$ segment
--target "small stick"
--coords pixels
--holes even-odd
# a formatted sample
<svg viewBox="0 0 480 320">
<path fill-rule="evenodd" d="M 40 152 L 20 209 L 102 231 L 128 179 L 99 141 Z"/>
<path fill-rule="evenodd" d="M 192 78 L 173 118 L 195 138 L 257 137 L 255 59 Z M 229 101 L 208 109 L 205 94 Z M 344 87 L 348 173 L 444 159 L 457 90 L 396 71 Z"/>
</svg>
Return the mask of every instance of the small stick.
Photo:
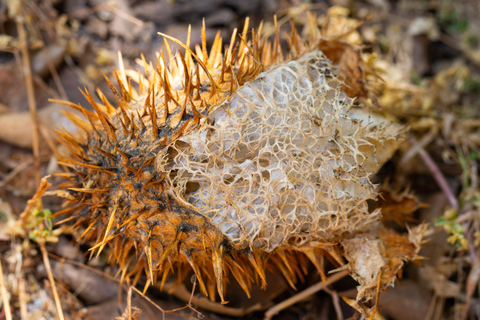
<svg viewBox="0 0 480 320">
<path fill-rule="evenodd" d="M 21 320 L 28 320 L 27 298 L 26 291 L 26 284 L 25 279 L 23 273 L 19 278 L 18 288 L 19 293 L 19 297 L 20 313 Z"/>
<path fill-rule="evenodd" d="M 35 172 L 35 176 L 36 186 L 40 186 L 40 169 L 39 146 L 39 126 L 37 112 L 31 67 L 30 62 L 28 50 L 26 35 L 23 23 L 19 21 L 16 23 L 20 41 L 22 54 L 23 73 L 25 81 L 27 92 L 28 102 L 33 124 L 33 149 Z"/>
<path fill-rule="evenodd" d="M 428 167 L 439 186 L 445 194 L 450 204 L 453 209 L 459 209 L 459 203 L 453 192 L 449 186 L 448 183 L 438 167 L 428 153 L 420 146 L 418 146 L 417 140 L 413 137 L 411 137 L 410 140 L 414 147 L 418 148 L 418 152 L 422 159 Z M 467 222 L 464 222 L 465 232 L 465 238 L 469 240 L 469 251 L 472 261 L 475 261 L 477 256 L 474 244 L 470 237 L 470 233 Z"/>
<path fill-rule="evenodd" d="M 130 320 L 132 320 L 132 308 L 131 304 L 132 292 L 132 286 L 129 286 L 127 298 L 127 305 L 128 315 L 127 319 Z"/>
<path fill-rule="evenodd" d="M 3 275 L 3 271 L 1 263 L 0 264 L 0 290 L 2 297 L 3 307 L 4 305 L 5 319 L 8 320 L 12 320 L 12 316 L 6 288 Z"/>
<path fill-rule="evenodd" d="M 448 183 L 438 167 L 428 153 L 420 146 L 415 138 L 411 136 L 410 141 L 415 148 L 419 148 L 417 150 L 422 159 L 425 163 L 431 172 L 433 177 L 447 197 L 452 208 L 458 209 L 459 205 L 458 201 L 452 191 L 448 184 Z"/>
<path fill-rule="evenodd" d="M 349 274 L 349 270 L 343 270 L 329 277 L 324 281 L 318 283 L 295 295 L 287 299 L 267 310 L 264 317 L 264 320 L 270 320 L 273 316 L 277 314 L 281 311 L 289 307 L 321 290 L 322 290 L 331 284 L 341 279 Z"/>
<path fill-rule="evenodd" d="M 39 242 L 39 244 L 42 254 L 43 261 L 48 275 L 49 280 L 51 285 L 55 303 L 58 314 L 58 317 L 60 320 L 64 320 L 63 310 L 62 309 L 56 286 L 48 256 L 48 253 L 46 249 L 44 240 L 42 238 Z"/>
</svg>

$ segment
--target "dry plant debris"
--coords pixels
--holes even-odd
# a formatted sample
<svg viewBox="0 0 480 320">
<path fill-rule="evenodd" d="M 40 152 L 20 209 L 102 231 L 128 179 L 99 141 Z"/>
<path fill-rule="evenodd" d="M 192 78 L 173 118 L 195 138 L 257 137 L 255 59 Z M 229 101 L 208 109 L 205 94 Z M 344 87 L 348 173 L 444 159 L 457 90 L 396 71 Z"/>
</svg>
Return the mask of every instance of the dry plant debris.
<svg viewBox="0 0 480 320">
<path fill-rule="evenodd" d="M 215 300 L 215 286 L 222 303 L 226 303 L 226 279 L 230 272 L 248 296 L 253 281 L 258 278 L 266 287 L 265 270 L 271 268 L 282 274 L 293 288 L 304 272 L 306 260 L 298 257 L 305 254 L 324 277 L 323 255 L 329 254 L 342 266 L 344 255 L 361 287 L 356 300 L 362 303 L 373 298 L 371 291 L 391 286 L 404 261 L 416 259 L 425 227 L 414 230 L 415 245 L 406 237 L 397 236 L 396 241 L 375 234 L 380 227 L 380 210 L 368 211 L 367 200 L 378 196 L 369 178 L 390 158 L 402 141 L 403 127 L 380 116 L 364 111 L 341 88 L 352 88 L 351 95 L 365 96 L 361 71 L 359 54 L 345 42 L 321 39 L 315 16 L 309 15 L 309 33 L 305 41 L 300 38 L 293 27 L 288 41 L 291 47 L 285 58 L 280 49 L 280 35 L 277 28 L 273 43 L 261 37 L 261 28 L 248 37 L 248 18 L 238 41 L 235 30 L 224 54 L 219 33 L 209 50 L 206 44 L 205 27 L 202 28 L 202 44 L 193 51 L 185 44 L 165 34 L 160 35 L 184 48 L 186 53 L 173 55 L 167 42 L 168 61 L 161 50 L 155 66 L 142 59 L 138 61 L 144 72 L 125 70 L 120 59 L 120 70 L 115 74 L 119 90 L 106 78 L 116 100 L 115 108 L 100 91 L 101 103 L 96 102 L 86 89 L 83 93 L 95 112 L 68 102 L 64 103 L 83 113 L 83 120 L 73 115 L 67 115 L 85 133 L 75 136 L 66 131 L 59 132 L 71 155 L 59 162 L 73 170 L 63 175 L 68 193 L 60 192 L 71 204 L 54 215 L 67 215 L 66 221 L 75 220 L 75 228 L 86 226 L 80 238 L 93 243 L 92 252 L 98 256 L 108 244 L 108 261 L 119 264 L 122 280 L 132 274 L 135 284 L 143 271 L 148 275 L 147 285 L 163 285 L 174 268 L 179 270 L 179 280 L 192 267 L 203 294 Z M 339 75 L 327 55 L 342 63 Z M 362 245 L 355 245 L 358 235 L 366 232 L 370 235 L 361 239 Z M 379 260 L 363 264 L 376 254 Z M 339 248 L 343 245 L 346 249 L 343 255 Z"/>
<path fill-rule="evenodd" d="M 203 0 L 191 6 L 180 1 L 160 3 L 119 1 L 116 6 L 103 1 L 23 1 L 0 8 L 0 48 L 13 58 L 0 66 L 3 88 L 16 88 L 0 97 L 2 153 L 0 157 L 0 246 L 2 269 L 0 317 L 91 318 L 80 306 L 87 301 L 70 293 L 80 290 L 73 268 L 61 268 L 65 262 L 90 271 L 86 263 L 106 271 L 100 277 L 121 279 L 118 319 L 135 319 L 159 312 L 165 317 L 202 316 L 210 311 L 238 317 L 270 308 L 264 317 L 308 314 L 340 319 L 352 314 L 349 304 L 361 319 L 400 318 L 397 309 L 382 303 L 381 290 L 392 286 L 405 268 L 407 280 L 416 279 L 427 292 L 430 305 L 421 307 L 418 319 L 463 318 L 479 316 L 478 299 L 480 227 L 478 197 L 479 116 L 475 107 L 480 86 L 478 24 L 474 18 L 478 9 L 472 1 L 456 4 L 437 1 L 422 3 L 378 1 L 375 5 L 352 2 L 348 8 L 297 1 L 253 1 L 243 4 L 225 0 Z M 296 7 L 278 11 L 278 21 L 267 15 L 263 30 L 249 31 L 248 25 L 233 38 L 226 38 L 247 13 L 252 14 L 259 4 L 274 11 L 292 4 Z M 85 249 L 77 245 L 79 263 L 47 255 L 47 250 L 70 256 L 73 249 L 60 249 L 66 237 L 79 238 L 93 248 L 90 263 L 80 256 Z M 152 285 L 185 301 L 187 306 L 165 304 L 166 299 L 150 299 Z M 47 107 L 47 98 L 72 101 L 70 110 L 59 118 L 59 105 Z M 337 280 L 349 273 L 358 283 L 357 290 L 347 292 Z M 268 290 L 278 281 L 300 290 L 294 296 L 283 286 L 273 294 Z M 406 261 L 419 260 L 419 248 L 424 247 L 424 267 L 403 266 Z M 52 131 L 69 119 L 60 146 Z M 430 245 L 424 245 L 427 223 L 437 226 Z M 58 173 L 48 180 L 56 186 L 47 192 L 48 181 L 39 182 L 40 174 Z M 390 289 L 395 300 L 406 294 L 397 284 Z M 176 33 L 165 41 L 154 33 L 168 29 Z M 194 24 L 191 32 L 182 34 L 189 13 Z M 50 195 L 64 195 L 70 204 L 62 205 Z M 54 155 L 62 159 L 59 164 L 71 172 L 62 174 Z M 243 291 L 255 301 L 248 303 L 238 291 Z M 328 304 L 320 306 L 318 301 L 329 294 Z M 139 295 L 154 311 L 135 300 Z M 9 146 L 35 149 L 33 154 Z M 160 41 L 162 50 L 156 57 L 153 53 Z M 143 285 L 145 295 L 130 283 Z M 70 221 L 58 227 L 58 217 Z M 266 287 L 265 293 L 258 294 L 257 285 Z M 45 266 L 41 272 L 34 267 L 40 263 Z M 125 59 L 114 57 L 119 49 Z M 143 52 L 147 56 L 130 63 Z M 118 71 L 110 73 L 114 62 Z M 81 97 L 75 87 L 83 87 Z M 222 36 L 214 32 L 222 27 Z"/>
</svg>

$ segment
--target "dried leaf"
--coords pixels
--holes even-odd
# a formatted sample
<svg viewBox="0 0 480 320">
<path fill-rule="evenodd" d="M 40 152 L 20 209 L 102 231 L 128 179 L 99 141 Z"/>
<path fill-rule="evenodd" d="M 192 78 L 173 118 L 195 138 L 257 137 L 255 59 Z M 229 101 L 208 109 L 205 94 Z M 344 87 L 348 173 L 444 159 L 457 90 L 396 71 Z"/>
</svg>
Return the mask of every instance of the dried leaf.
<svg viewBox="0 0 480 320">
<path fill-rule="evenodd" d="M 427 232 L 427 225 L 421 225 L 409 231 L 409 234 L 400 234 L 392 230 L 381 226 L 367 234 L 359 234 L 350 239 L 343 241 L 342 244 L 345 249 L 345 257 L 349 262 L 348 267 L 352 272 L 352 276 L 360 285 L 358 289 L 357 301 L 367 301 L 372 299 L 375 295 L 379 276 L 381 275 L 381 280 L 380 287 L 383 289 L 389 286 L 393 286 L 395 280 L 398 272 L 406 261 L 411 261 L 417 259 L 417 255 L 424 241 L 423 240 Z"/>
</svg>

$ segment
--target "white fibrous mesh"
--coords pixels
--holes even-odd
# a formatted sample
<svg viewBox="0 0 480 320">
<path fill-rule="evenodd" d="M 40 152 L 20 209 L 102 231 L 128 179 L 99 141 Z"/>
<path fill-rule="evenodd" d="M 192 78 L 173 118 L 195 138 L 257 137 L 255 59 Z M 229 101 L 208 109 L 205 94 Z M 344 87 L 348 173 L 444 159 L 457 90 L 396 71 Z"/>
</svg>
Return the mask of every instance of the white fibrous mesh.
<svg viewBox="0 0 480 320">
<path fill-rule="evenodd" d="M 159 169 L 168 173 L 167 178 L 178 201 L 191 205 L 201 214 L 207 217 L 239 248 L 248 246 L 268 251 L 286 246 L 300 248 L 313 241 L 328 242 L 337 240 L 349 233 L 365 230 L 381 217 L 377 210 L 369 214 L 367 199 L 375 198 L 376 194 L 369 178 L 391 155 L 398 145 L 399 126 L 391 123 L 380 116 L 372 116 L 360 109 L 352 109 L 353 100 L 343 92 L 334 67 L 320 51 L 313 51 L 296 60 L 272 67 L 238 89 L 227 101 L 213 109 L 204 123 L 198 128 L 171 144 L 157 162 Z"/>
</svg>

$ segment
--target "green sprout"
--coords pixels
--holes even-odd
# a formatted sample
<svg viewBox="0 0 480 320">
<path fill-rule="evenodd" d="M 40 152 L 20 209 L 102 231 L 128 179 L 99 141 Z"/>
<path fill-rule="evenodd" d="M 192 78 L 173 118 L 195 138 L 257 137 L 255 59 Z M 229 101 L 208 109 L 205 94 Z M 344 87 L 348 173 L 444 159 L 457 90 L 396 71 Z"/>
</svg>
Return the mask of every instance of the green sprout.
<svg viewBox="0 0 480 320">
<path fill-rule="evenodd" d="M 30 228 L 34 228 L 29 232 L 29 237 L 32 241 L 39 242 L 40 238 L 42 238 L 46 241 L 52 242 L 56 242 L 58 239 L 55 234 L 55 230 L 53 228 L 53 218 L 52 213 L 50 209 L 43 209 L 39 210 L 37 207 L 32 210 L 31 216 L 33 217 L 33 221 L 26 227 Z"/>
<path fill-rule="evenodd" d="M 458 210 L 452 208 L 447 210 L 446 210 L 443 216 L 438 218 L 433 224 L 437 227 L 443 228 L 446 232 L 450 234 L 447 240 L 450 244 L 455 245 L 460 249 L 468 249 L 468 242 L 464 234 L 465 229 L 463 225 L 456 221 L 458 214 Z"/>
</svg>

